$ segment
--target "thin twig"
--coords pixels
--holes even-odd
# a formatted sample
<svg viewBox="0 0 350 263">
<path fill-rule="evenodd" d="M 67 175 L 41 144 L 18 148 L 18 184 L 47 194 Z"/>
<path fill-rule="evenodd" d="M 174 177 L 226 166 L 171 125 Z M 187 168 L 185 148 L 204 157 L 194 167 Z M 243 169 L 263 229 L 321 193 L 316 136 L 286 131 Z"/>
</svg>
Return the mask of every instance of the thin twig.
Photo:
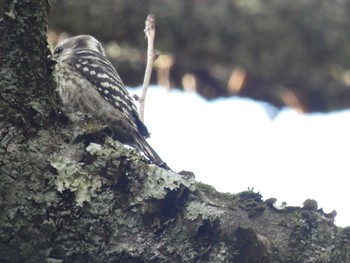
<svg viewBox="0 0 350 263">
<path fill-rule="evenodd" d="M 140 107 L 140 111 L 139 113 L 141 121 L 144 121 L 145 97 L 146 99 L 147 90 L 150 82 L 150 78 L 151 76 L 153 63 L 155 59 L 154 49 L 155 27 L 155 15 L 151 14 L 146 19 L 144 32 L 147 39 L 148 48 L 147 49 L 147 62 L 145 72 L 141 97 L 139 99 Z"/>
</svg>

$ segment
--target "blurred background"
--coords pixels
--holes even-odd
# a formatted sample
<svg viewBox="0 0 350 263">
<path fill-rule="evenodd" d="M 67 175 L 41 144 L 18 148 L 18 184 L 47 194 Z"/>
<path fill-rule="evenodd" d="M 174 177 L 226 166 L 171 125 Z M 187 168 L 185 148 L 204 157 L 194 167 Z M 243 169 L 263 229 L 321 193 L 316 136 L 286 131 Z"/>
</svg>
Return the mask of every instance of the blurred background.
<svg viewBox="0 0 350 263">
<path fill-rule="evenodd" d="M 350 104 L 350 15 L 350 0 L 344 0 L 219 0 L 215 1 L 209 0 L 106 0 L 102 1 L 86 0 L 82 1 L 60 0 L 50 0 L 53 6 L 49 21 L 49 29 L 57 34 L 66 33 L 70 35 L 83 34 L 92 34 L 106 45 L 109 57 L 116 66 L 126 85 L 133 86 L 141 84 L 144 72 L 146 43 L 143 32 L 145 19 L 149 13 L 155 13 L 157 21 L 156 49 L 162 54 L 157 61 L 152 81 L 167 87 L 186 89 L 193 89 L 206 99 L 238 95 L 268 102 L 279 108 L 286 106 L 294 108 L 300 112 L 325 112 L 347 108 Z"/>
<path fill-rule="evenodd" d="M 160 54 L 155 63 L 152 78 L 154 87 L 150 89 L 146 102 L 146 123 L 152 135 L 149 142 L 174 171 L 186 170 L 193 171 L 198 180 L 212 185 L 220 191 L 235 193 L 253 188 L 261 193 L 264 198 L 277 197 L 279 202 L 287 201 L 288 205 L 302 206 L 303 201 L 309 198 L 316 199 L 326 212 L 337 210 L 336 225 L 350 226 L 350 207 L 348 203 L 350 132 L 350 14 L 350 0 L 175 0 L 114 0 L 94 1 L 49 0 L 53 5 L 49 19 L 49 41 L 53 47 L 63 37 L 90 33 L 103 43 L 109 58 L 115 66 L 131 93 L 139 94 L 144 74 L 147 44 L 143 32 L 145 19 L 150 12 L 156 15 L 156 38 L 155 45 Z"/>
</svg>

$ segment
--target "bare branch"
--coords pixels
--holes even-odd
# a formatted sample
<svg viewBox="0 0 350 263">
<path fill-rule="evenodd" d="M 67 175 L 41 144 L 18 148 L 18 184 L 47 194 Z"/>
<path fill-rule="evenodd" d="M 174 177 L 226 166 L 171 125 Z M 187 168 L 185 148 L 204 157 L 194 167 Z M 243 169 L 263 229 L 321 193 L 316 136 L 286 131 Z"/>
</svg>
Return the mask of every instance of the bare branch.
<svg viewBox="0 0 350 263">
<path fill-rule="evenodd" d="M 145 72 L 141 97 L 138 100 L 140 104 L 140 111 L 139 113 L 141 121 L 144 121 L 145 97 L 146 99 L 147 90 L 150 82 L 150 78 L 151 76 L 153 63 L 155 59 L 154 47 L 155 29 L 155 15 L 151 14 L 146 19 L 144 32 L 147 39 L 148 48 L 147 49 L 147 62 Z"/>
</svg>

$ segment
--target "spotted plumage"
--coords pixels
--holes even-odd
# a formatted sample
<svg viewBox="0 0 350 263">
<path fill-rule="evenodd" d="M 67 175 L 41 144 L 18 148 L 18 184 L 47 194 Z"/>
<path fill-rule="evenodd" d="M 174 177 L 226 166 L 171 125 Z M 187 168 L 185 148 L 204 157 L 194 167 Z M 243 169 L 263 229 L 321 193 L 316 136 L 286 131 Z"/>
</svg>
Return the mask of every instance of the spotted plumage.
<svg viewBox="0 0 350 263">
<path fill-rule="evenodd" d="M 154 163 L 162 166 L 168 168 L 158 155 L 144 139 L 150 136 L 146 127 L 139 118 L 138 112 L 117 71 L 106 57 L 101 43 L 91 36 L 85 35 L 79 35 L 65 40 L 56 47 L 53 54 L 57 62 L 56 67 L 56 76 L 58 84 L 58 90 L 63 104 L 74 109 L 100 118 L 112 129 L 115 138 L 123 143 L 128 144 L 137 148 L 144 152 L 149 159 Z"/>
</svg>

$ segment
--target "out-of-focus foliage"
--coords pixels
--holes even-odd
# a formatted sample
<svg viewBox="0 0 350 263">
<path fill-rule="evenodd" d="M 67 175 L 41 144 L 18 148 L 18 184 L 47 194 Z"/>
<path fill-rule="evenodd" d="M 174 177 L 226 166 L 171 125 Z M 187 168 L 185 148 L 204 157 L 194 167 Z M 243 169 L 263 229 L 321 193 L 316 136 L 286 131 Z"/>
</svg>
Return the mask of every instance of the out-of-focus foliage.
<svg viewBox="0 0 350 263">
<path fill-rule="evenodd" d="M 279 107 L 285 105 L 295 107 L 303 111 L 326 111 L 348 107 L 350 103 L 350 18 L 348 14 L 350 7 L 350 0 L 267 0 L 263 1 L 253 0 L 220 0 L 216 1 L 206 0 L 145 0 L 141 1 L 133 0 L 76 1 L 64 0 L 51 1 L 54 7 L 49 21 L 50 29 L 59 32 L 66 32 L 72 35 L 81 34 L 91 34 L 105 42 L 116 41 L 122 47 L 136 50 L 133 63 L 116 58 L 110 58 L 115 63 L 125 82 L 130 85 L 142 84 L 146 45 L 143 32 L 145 18 L 150 12 L 157 16 L 157 28 L 156 47 L 163 53 L 171 53 L 175 60 L 170 72 L 171 82 L 176 86 L 182 86 L 181 79 L 186 74 L 191 74 L 196 81 L 195 88 L 207 98 L 237 94 L 267 101 Z M 237 80 L 234 69 L 240 69 Z M 229 86 L 230 76 L 233 80 Z"/>
</svg>

